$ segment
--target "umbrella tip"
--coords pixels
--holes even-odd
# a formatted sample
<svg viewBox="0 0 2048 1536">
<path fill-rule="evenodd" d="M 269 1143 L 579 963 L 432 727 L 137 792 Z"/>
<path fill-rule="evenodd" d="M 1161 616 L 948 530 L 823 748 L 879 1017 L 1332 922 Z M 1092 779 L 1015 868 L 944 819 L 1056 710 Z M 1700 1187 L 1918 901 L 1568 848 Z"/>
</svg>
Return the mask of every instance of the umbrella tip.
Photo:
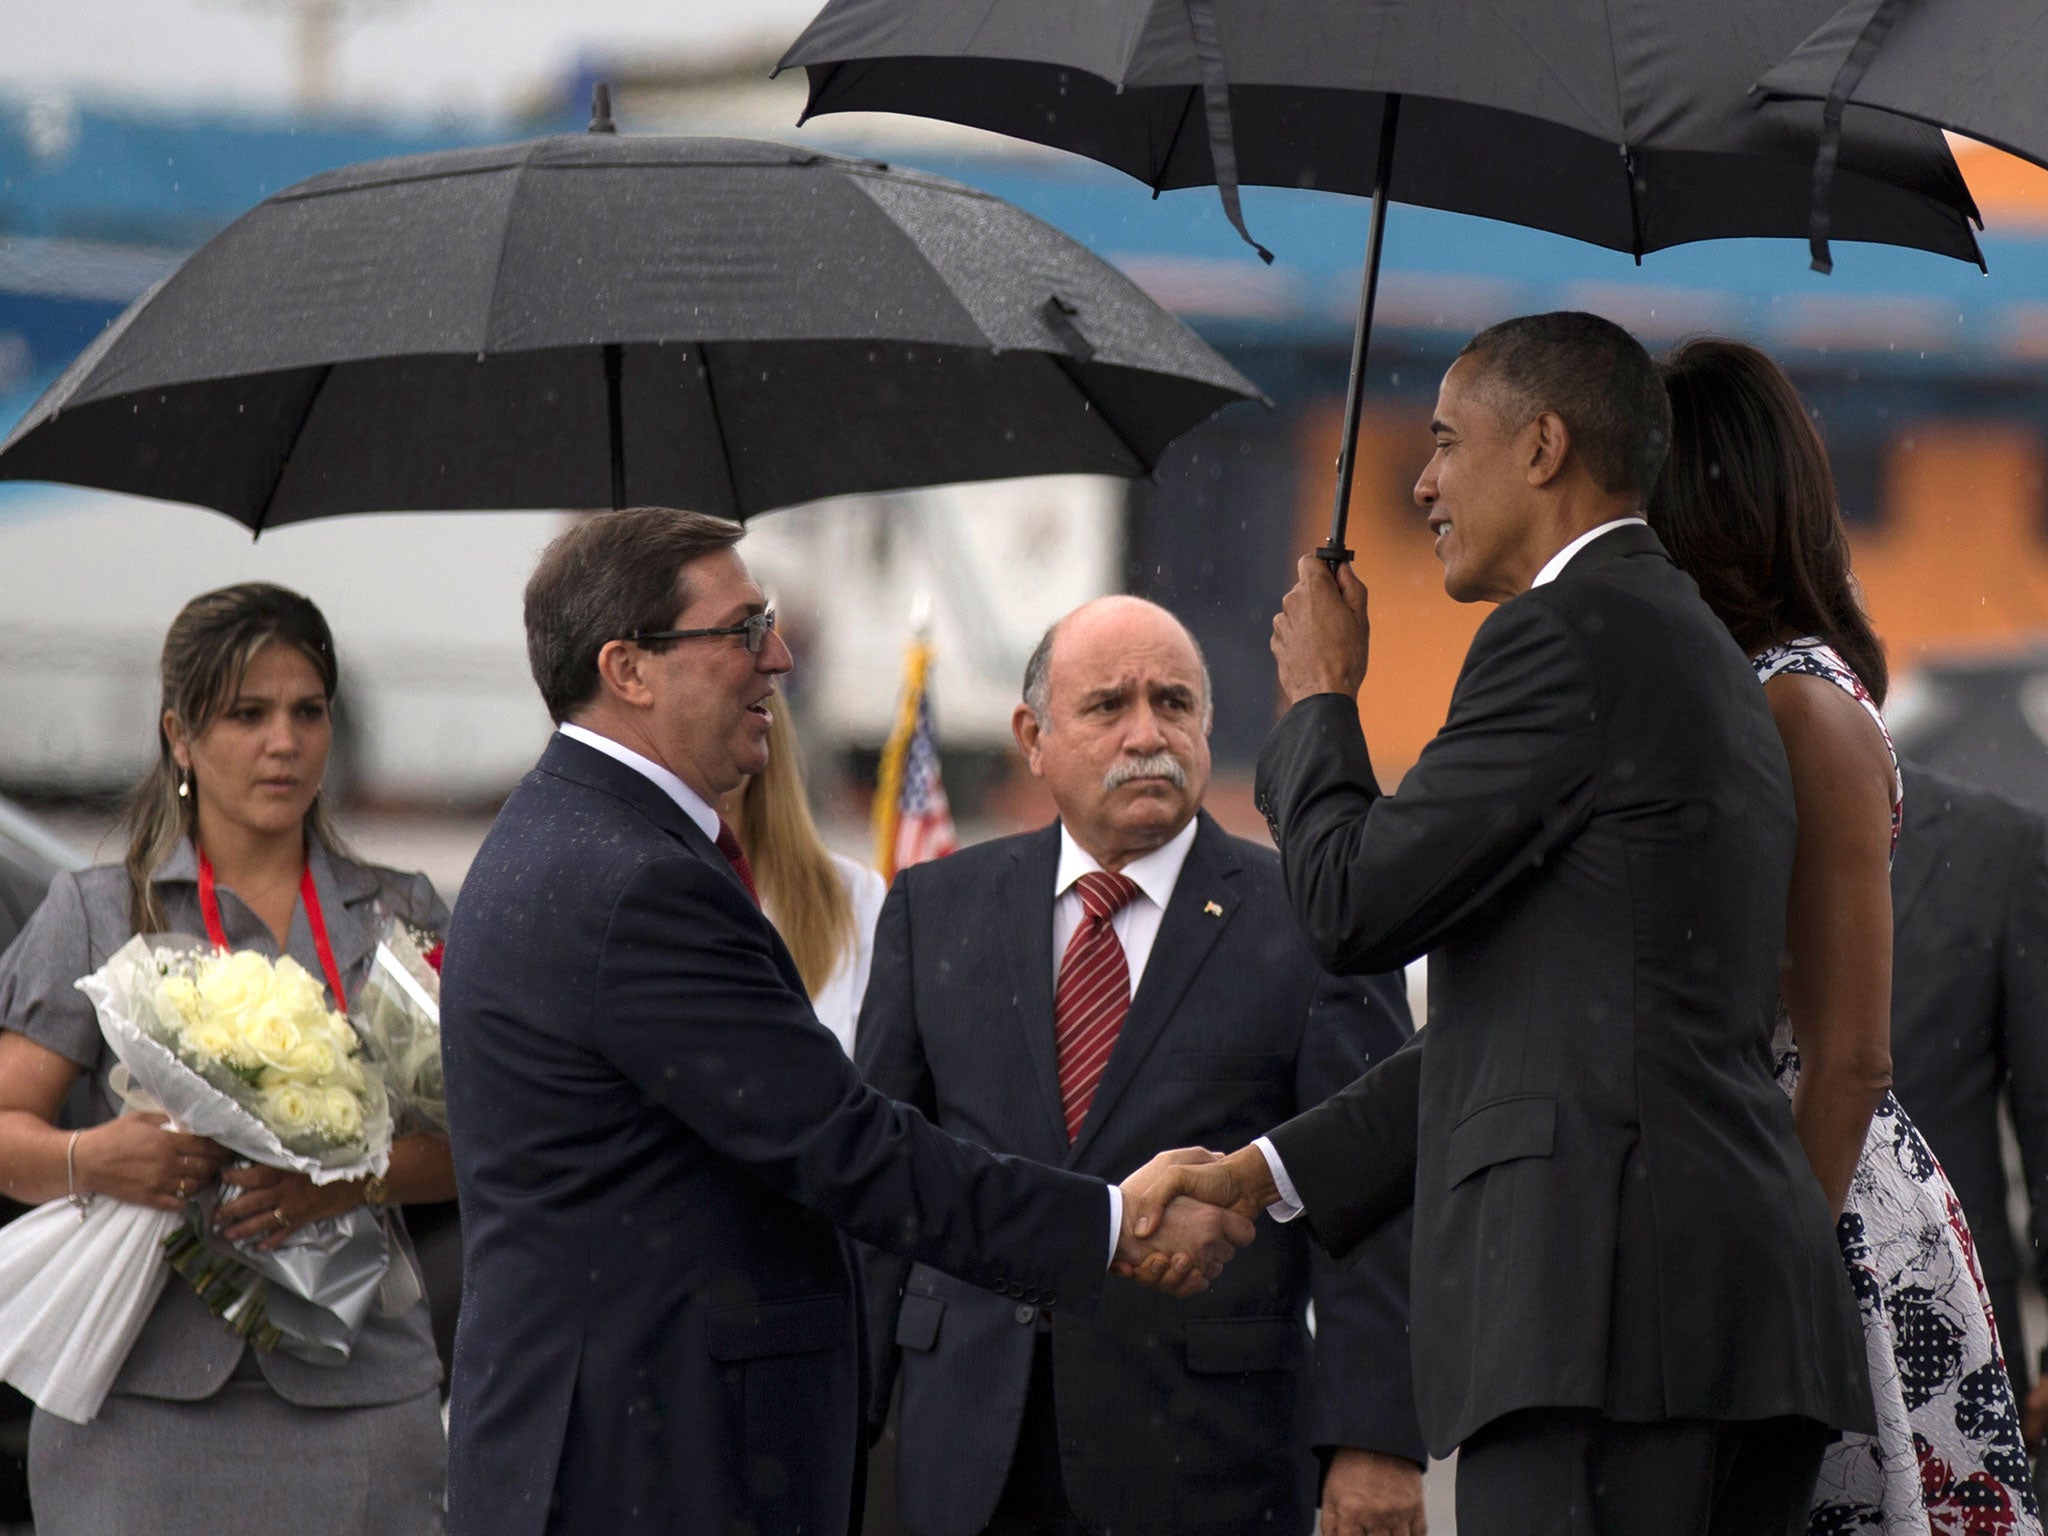
<svg viewBox="0 0 2048 1536">
<path fill-rule="evenodd" d="M 612 114 L 610 87 L 607 82 L 595 82 L 592 91 L 592 113 L 587 132 L 597 134 L 615 134 L 617 130 Z"/>
</svg>

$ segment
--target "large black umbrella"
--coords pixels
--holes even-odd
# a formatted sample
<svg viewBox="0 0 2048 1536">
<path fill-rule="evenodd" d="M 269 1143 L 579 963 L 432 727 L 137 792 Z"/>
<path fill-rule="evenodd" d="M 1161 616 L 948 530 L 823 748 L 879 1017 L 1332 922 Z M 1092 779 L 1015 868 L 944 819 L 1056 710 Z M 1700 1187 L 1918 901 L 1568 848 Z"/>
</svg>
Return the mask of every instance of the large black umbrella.
<svg viewBox="0 0 2048 1536">
<path fill-rule="evenodd" d="M 1812 103 L 1754 104 L 1748 88 L 1839 0 L 1558 0 L 1540 7 L 1481 0 L 1104 0 L 830 0 L 782 61 L 808 70 L 811 114 L 884 109 L 957 121 L 1087 154 L 1160 189 L 1215 183 L 1239 232 L 1238 181 L 1371 194 L 1374 198 L 1328 558 L 1340 558 L 1387 198 L 1535 226 L 1636 254 L 1707 237 L 1805 234 L 1808 182 L 1822 114 Z M 1845 124 L 1835 208 L 1840 237 L 1906 245 L 1977 261 L 1970 196 L 1939 134 L 1918 124 L 1852 111 Z"/>
<path fill-rule="evenodd" d="M 836 493 L 1054 472 L 1147 473 L 1173 437 L 1257 389 L 1113 268 L 1058 231 L 997 198 L 935 177 L 763 142 L 592 134 L 410 157 L 340 169 L 273 196 L 219 234 L 123 316 L 57 381 L 0 447 L 0 478 L 57 480 L 212 506 L 256 529 L 361 510 L 551 507 L 660 502 L 738 516 Z"/>
<path fill-rule="evenodd" d="M 1829 17 L 1757 83 L 1769 99 L 1821 101 L 1831 125 L 1851 106 L 1883 110 L 1964 134 L 2048 167 L 2048 8 L 2035 0 L 1854 0 Z M 1830 133 L 1817 157 L 1811 232 L 1816 267 L 1829 265 L 1826 247 L 1838 211 L 1839 185 Z"/>
</svg>

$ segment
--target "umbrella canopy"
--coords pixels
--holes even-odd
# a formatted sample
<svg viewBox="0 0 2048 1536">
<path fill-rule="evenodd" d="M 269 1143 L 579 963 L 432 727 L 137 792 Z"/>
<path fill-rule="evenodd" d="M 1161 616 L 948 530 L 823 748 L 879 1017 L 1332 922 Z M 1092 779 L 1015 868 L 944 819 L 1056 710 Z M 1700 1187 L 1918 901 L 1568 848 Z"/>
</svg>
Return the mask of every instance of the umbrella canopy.
<svg viewBox="0 0 2048 1536">
<path fill-rule="evenodd" d="M 1257 389 L 1113 268 L 1049 226 L 997 198 L 935 177 L 763 142 L 593 134 L 362 164 L 319 176 L 273 196 L 223 231 L 121 317 L 49 390 L 0 447 L 0 478 L 57 480 L 212 506 L 256 529 L 361 510 L 551 507 L 660 502 L 737 517 L 830 494 L 1053 472 L 1147 473 L 1173 437 Z"/>
<path fill-rule="evenodd" d="M 2034 0 L 1854 0 L 1827 18 L 1787 56 L 1762 75 L 1757 88 L 1769 101 L 1823 101 L 1830 120 L 1859 108 L 1881 110 L 1961 133 L 2048 167 L 2048 10 Z M 1825 260 L 1824 242 L 1839 229 L 1839 175 L 1825 152 L 1818 163 L 1814 205 L 1816 260 Z"/>
<path fill-rule="evenodd" d="M 969 124 L 1089 155 L 1161 190 L 1217 181 L 1216 147 L 1225 147 L 1240 182 L 1371 194 L 1377 184 L 1386 95 L 1401 97 L 1399 132 L 1385 187 L 1392 199 L 1542 228 L 1638 255 L 1706 237 L 1805 235 L 1808 179 L 1822 114 L 1810 103 L 1753 104 L 1749 86 L 1833 9 L 1838 0 L 1565 0 L 1534 8 L 1477 0 L 1264 0 L 1256 5 L 1195 0 L 830 0 L 781 61 L 808 70 L 810 114 L 858 110 L 906 112 Z M 1843 145 L 1836 231 L 1841 238 L 1909 245 L 1976 261 L 1970 195 L 1938 134 L 1876 113 L 1850 113 Z M 1219 82 L 1227 92 L 1220 135 L 1209 131 Z"/>
<path fill-rule="evenodd" d="M 1534 226 L 1636 254 L 1705 238 L 1803 234 L 1822 109 L 1807 102 L 1756 103 L 1748 88 L 1835 0 L 1557 0 L 1538 8 L 1488 0 L 1286 0 L 996 0 L 966 8 L 950 0 L 830 0 L 781 62 L 808 70 L 807 112 L 894 110 L 956 121 L 1087 154 L 1161 189 L 1215 182 L 1232 223 L 1256 247 L 1239 209 L 1238 182 L 1371 193 L 1373 200 L 1329 539 L 1317 553 L 1334 566 L 1342 558 L 1387 199 Z M 1859 110 L 1843 122 L 1835 206 L 1839 237 L 1906 245 L 1979 262 L 1970 195 L 1939 133 L 1920 124 Z"/>
</svg>

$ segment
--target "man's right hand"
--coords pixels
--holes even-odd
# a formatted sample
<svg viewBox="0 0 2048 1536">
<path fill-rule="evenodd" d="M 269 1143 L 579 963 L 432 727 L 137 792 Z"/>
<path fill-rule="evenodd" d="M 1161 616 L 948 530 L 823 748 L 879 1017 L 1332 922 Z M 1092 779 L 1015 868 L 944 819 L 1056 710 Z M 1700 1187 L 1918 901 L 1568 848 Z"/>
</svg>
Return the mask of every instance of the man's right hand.
<svg viewBox="0 0 2048 1536">
<path fill-rule="evenodd" d="M 1176 1207 L 1197 1204 L 1239 1221 L 1246 1236 L 1236 1246 L 1246 1246 L 1258 1215 L 1279 1197 L 1263 1155 L 1255 1145 L 1223 1158 L 1202 1149 L 1179 1149 L 1161 1154 L 1123 1183 L 1125 1231 L 1155 1251 L 1135 1259 L 1126 1258 L 1126 1249 L 1138 1245 L 1120 1244 L 1115 1273 L 1172 1294 L 1194 1294 L 1196 1290 L 1174 1289 L 1186 1272 L 1165 1257 L 1175 1246 L 1166 1240 L 1166 1224 L 1175 1221 Z"/>
<path fill-rule="evenodd" d="M 1248 1245 L 1256 1236 L 1252 1218 L 1198 1200 L 1157 1195 L 1160 1172 L 1173 1167 L 1192 1167 L 1215 1159 L 1217 1154 L 1196 1147 L 1162 1153 L 1124 1182 L 1123 1226 L 1113 1271 L 1176 1297 L 1192 1296 L 1206 1289 L 1237 1250 Z"/>
</svg>

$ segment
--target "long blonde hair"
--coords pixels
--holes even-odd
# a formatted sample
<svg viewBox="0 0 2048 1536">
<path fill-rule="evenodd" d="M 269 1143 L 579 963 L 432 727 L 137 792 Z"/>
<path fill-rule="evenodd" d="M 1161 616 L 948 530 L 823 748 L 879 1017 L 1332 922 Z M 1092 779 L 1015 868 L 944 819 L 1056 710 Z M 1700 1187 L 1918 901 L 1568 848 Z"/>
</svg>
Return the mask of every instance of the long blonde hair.
<svg viewBox="0 0 2048 1536">
<path fill-rule="evenodd" d="M 772 702 L 768 767 L 750 778 L 739 795 L 731 823 L 750 863 L 765 911 L 784 939 L 809 993 L 815 998 L 857 938 L 850 894 L 818 832 L 809 807 L 786 698 L 777 698 Z"/>
</svg>

